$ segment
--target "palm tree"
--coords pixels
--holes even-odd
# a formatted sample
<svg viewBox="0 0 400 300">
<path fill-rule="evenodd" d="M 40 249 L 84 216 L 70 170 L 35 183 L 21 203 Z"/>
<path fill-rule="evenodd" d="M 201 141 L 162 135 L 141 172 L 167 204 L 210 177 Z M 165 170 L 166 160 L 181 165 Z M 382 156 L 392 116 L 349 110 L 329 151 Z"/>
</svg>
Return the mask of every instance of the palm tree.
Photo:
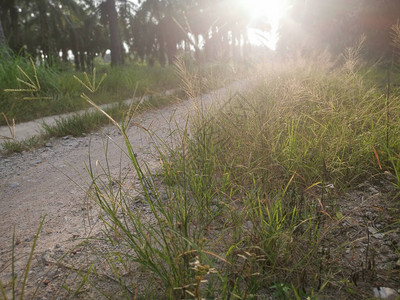
<svg viewBox="0 0 400 300">
<path fill-rule="evenodd" d="M 100 9 L 102 16 L 102 18 L 107 20 L 109 28 L 110 39 L 111 61 L 111 66 L 115 66 L 123 64 L 122 49 L 121 39 L 119 30 L 118 21 L 118 15 L 116 7 L 116 3 L 115 0 L 106 0 L 100 4 Z"/>
<path fill-rule="evenodd" d="M 2 53 L 5 48 L 6 50 L 6 40 L 3 29 L 1 19 L 0 20 L 0 48 Z M 0 9 L 0 16 L 1 14 L 1 7 Z"/>
<path fill-rule="evenodd" d="M 19 45 L 19 36 L 18 25 L 19 15 L 15 0 L 8 0 L 0 2 L 0 19 L 1 19 L 4 41 L 6 41 L 5 36 L 9 37 L 8 38 L 8 46 L 14 49 L 17 49 Z"/>
</svg>

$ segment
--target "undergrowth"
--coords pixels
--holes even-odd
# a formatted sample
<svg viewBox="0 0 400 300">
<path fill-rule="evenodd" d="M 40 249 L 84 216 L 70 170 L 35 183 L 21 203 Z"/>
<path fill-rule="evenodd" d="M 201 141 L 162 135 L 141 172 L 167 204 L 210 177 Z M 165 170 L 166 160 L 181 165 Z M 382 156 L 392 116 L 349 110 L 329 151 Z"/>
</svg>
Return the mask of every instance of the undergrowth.
<svg viewBox="0 0 400 300">
<path fill-rule="evenodd" d="M 255 88 L 243 94 L 237 93 L 220 109 L 213 111 L 198 110 L 197 116 L 180 131 L 174 133 L 180 145 L 177 149 L 158 147 L 162 162 L 161 177 L 150 174 L 149 170 L 137 160 L 131 143 L 125 134 L 129 118 L 121 125 L 115 124 L 124 137 L 131 164 L 136 171 L 141 186 L 139 195 L 133 197 L 124 189 L 124 185 L 110 174 L 107 166 L 102 166 L 108 179 L 104 181 L 89 167 L 92 183 L 91 197 L 100 207 L 110 244 L 118 243 L 119 249 L 112 253 L 122 259 L 123 264 L 135 263 L 150 272 L 150 279 L 160 283 L 159 288 L 151 290 L 169 298 L 201 298 L 242 299 L 272 296 L 282 299 L 316 298 L 328 286 L 343 286 L 347 279 L 335 278 L 341 267 L 330 263 L 328 257 L 338 249 L 322 250 L 325 240 L 331 231 L 343 220 L 343 216 L 328 208 L 336 195 L 345 189 L 385 171 L 398 174 L 398 158 L 388 153 L 400 153 L 400 141 L 396 138 L 399 131 L 400 106 L 397 95 L 392 95 L 391 103 L 383 91 L 364 84 L 355 63 L 348 64 L 352 57 L 350 48 L 343 57 L 343 67 L 332 68 L 330 60 L 322 55 L 311 60 L 301 59 L 266 66 L 259 72 Z M 177 67 L 189 95 L 196 95 L 198 90 L 182 64 Z M 110 182 L 118 182 L 117 191 Z M 146 213 L 144 207 L 151 212 L 151 218 Z M 140 202 L 142 208 L 134 204 Z"/>
</svg>

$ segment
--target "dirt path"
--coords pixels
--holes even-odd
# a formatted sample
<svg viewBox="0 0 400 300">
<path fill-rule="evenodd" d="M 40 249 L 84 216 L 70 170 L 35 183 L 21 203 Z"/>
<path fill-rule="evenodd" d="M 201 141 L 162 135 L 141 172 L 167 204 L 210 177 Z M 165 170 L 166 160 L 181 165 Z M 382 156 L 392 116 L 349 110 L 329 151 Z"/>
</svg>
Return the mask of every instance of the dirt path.
<svg viewBox="0 0 400 300">
<path fill-rule="evenodd" d="M 101 133 L 94 133 L 82 138 L 66 137 L 54 141 L 47 147 L 24 153 L 0 158 L 0 277 L 6 274 L 1 274 L 2 266 L 10 261 L 12 234 L 14 226 L 16 235 L 16 252 L 18 256 L 28 255 L 36 231 L 42 218 L 47 215 L 36 250 L 37 254 L 58 247 L 72 247 L 80 239 L 87 235 L 87 228 L 84 223 L 85 207 L 85 195 L 89 185 L 89 176 L 84 165 L 89 163 L 89 143 L 92 162 L 99 162 L 95 166 L 95 171 L 101 173 L 101 165 L 105 165 L 104 144 L 108 139 L 108 146 L 107 155 L 112 173 L 118 174 L 122 167 L 122 172 L 128 172 L 128 161 L 121 149 L 124 149 L 122 138 L 118 131 L 113 127 L 109 126 L 102 129 Z M 229 98 L 229 94 L 245 86 L 244 82 L 233 84 L 226 88 L 220 89 L 209 94 L 160 109 L 145 112 L 137 116 L 134 121 L 149 130 L 162 141 L 167 141 L 171 138 L 170 133 L 179 127 L 184 125 L 189 114 L 195 112 L 200 108 L 215 104 L 217 99 Z M 133 127 L 127 132 L 140 161 L 145 162 L 153 169 L 158 168 L 159 162 L 154 150 L 155 142 L 148 133 L 137 127 Z"/>
</svg>

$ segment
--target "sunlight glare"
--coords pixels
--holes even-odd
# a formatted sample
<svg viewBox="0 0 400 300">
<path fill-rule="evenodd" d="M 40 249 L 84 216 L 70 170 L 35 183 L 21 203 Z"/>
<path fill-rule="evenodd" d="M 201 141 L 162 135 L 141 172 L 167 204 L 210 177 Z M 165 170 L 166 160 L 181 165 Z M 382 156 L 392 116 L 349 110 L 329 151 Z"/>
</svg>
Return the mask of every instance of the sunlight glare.
<svg viewBox="0 0 400 300">
<path fill-rule="evenodd" d="M 249 40 L 252 44 L 261 45 L 267 45 L 270 49 L 275 50 L 279 38 L 278 34 L 278 30 L 280 21 L 285 14 L 289 8 L 288 2 L 284 0 L 246 0 L 246 5 L 252 22 L 249 26 L 248 31 Z M 263 22 L 269 24 L 270 28 L 269 32 L 266 32 L 256 26 L 252 25 L 252 23 L 259 24 Z"/>
</svg>

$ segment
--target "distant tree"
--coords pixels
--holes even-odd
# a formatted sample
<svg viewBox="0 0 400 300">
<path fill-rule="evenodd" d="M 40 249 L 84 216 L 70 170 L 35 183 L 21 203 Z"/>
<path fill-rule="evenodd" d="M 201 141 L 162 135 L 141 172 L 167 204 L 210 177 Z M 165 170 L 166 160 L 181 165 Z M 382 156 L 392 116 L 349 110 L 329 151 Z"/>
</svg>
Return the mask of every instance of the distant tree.
<svg viewBox="0 0 400 300">
<path fill-rule="evenodd" d="M 3 29 L 1 19 L 0 20 L 0 49 L 2 50 L 6 48 L 6 40 Z M 0 13 L 1 15 L 1 11 L 0 9 Z"/>
<path fill-rule="evenodd" d="M 111 59 L 111 65 L 114 66 L 123 65 L 122 46 L 119 27 L 118 22 L 118 15 L 116 7 L 116 3 L 115 0 L 107 0 L 101 3 L 100 8 L 102 15 L 103 19 L 107 19 L 108 24 L 109 28 L 110 41 Z"/>
<path fill-rule="evenodd" d="M 3 36 L 7 36 L 8 40 L 8 46 L 14 49 L 18 47 L 20 38 L 19 35 L 18 25 L 19 17 L 18 9 L 16 4 L 16 0 L 7 0 L 0 2 L 0 20 L 2 24 L 3 32 Z"/>
<path fill-rule="evenodd" d="M 213 59 L 232 56 L 237 58 L 243 55 L 245 45 L 248 41 L 246 33 L 250 20 L 240 3 L 223 0 L 145 0 L 134 17 L 135 27 L 133 38 L 134 49 L 141 58 L 145 57 L 152 60 L 158 56 L 161 64 L 166 59 L 169 63 L 173 62 L 178 51 L 194 52 L 196 60 Z M 153 31 L 156 26 L 157 30 Z"/>
</svg>

